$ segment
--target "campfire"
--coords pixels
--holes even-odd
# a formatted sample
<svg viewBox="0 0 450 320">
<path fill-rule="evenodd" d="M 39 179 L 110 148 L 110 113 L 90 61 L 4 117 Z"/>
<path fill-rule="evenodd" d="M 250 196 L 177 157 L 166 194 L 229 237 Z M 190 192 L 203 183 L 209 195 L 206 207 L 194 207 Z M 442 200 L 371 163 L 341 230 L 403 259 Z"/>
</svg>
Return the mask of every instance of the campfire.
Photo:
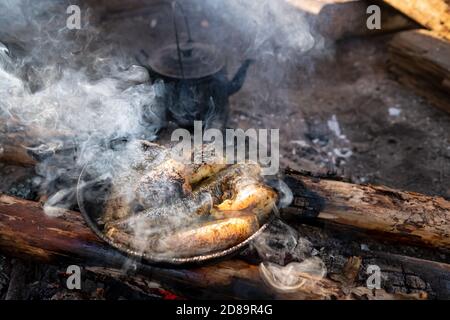
<svg viewBox="0 0 450 320">
<path fill-rule="evenodd" d="M 379 152 L 397 162 L 395 129 L 402 138 L 419 130 L 399 124 L 402 110 L 390 104 L 389 120 L 355 120 L 353 127 L 340 119 L 360 111 L 361 101 L 403 101 L 387 89 L 389 70 L 371 73 L 384 75 L 381 83 L 382 98 L 357 98 L 352 86 L 364 86 L 353 79 L 363 75 L 345 74 L 338 103 L 334 100 L 334 74 L 351 64 L 338 54 L 342 47 L 352 45 L 365 54 L 373 40 L 377 45 L 372 56 L 383 56 L 378 43 L 370 38 L 334 40 L 350 36 L 347 27 L 326 29 L 342 11 L 365 17 L 365 1 L 313 5 L 300 1 L 210 1 L 204 3 L 153 1 L 81 1 L 69 12 L 63 2 L 48 0 L 38 2 L 19 0 L 14 4 L 0 4 L 0 28 L 0 179 L 0 254 L 44 265 L 56 265 L 64 271 L 68 265 L 80 266 L 95 281 L 118 282 L 132 292 L 161 297 L 264 299 L 418 299 L 449 297 L 450 203 L 446 194 L 393 183 L 375 173 L 361 176 L 359 166 L 369 172 L 376 160 L 369 155 L 373 136 L 365 142 L 365 131 L 390 137 Z M 407 32 L 394 36 L 390 49 L 394 72 L 404 73 L 403 46 L 411 47 Z M 416 26 L 389 6 L 390 32 Z M 379 68 L 381 59 L 369 57 L 370 68 Z M 448 166 L 434 175 L 443 181 L 448 174 Z M 366 67 L 359 61 L 351 63 L 358 74 Z M 424 118 L 423 107 L 417 106 L 414 117 Z M 431 75 L 438 77 L 448 71 L 438 68 Z M 445 162 L 445 145 L 436 152 Z M 7 290 L 5 298 L 14 298 L 12 290 Z M 439 135 L 430 129 L 429 137 Z M 441 116 L 430 114 L 432 121 Z"/>
</svg>

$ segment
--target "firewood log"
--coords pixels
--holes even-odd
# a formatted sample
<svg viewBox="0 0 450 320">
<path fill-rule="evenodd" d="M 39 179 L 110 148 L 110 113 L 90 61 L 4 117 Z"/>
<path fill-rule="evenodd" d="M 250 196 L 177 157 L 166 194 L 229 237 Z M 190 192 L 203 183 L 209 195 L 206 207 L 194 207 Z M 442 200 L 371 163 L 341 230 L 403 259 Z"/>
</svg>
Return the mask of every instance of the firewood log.
<svg viewBox="0 0 450 320">
<path fill-rule="evenodd" d="M 400 82 L 414 89 L 420 95 L 424 96 L 437 107 L 450 113 L 450 42 L 442 38 L 435 32 L 423 30 L 416 30 L 399 33 L 392 39 L 389 45 L 390 63 L 390 69 L 397 75 Z"/>
<path fill-rule="evenodd" d="M 375 259 L 380 267 L 383 273 L 385 269 L 389 270 L 389 266 L 395 265 L 400 266 L 407 282 L 412 278 L 418 277 L 427 283 L 432 286 L 437 299 L 443 299 L 447 300 L 450 299 L 450 265 L 442 262 L 432 261 L 385 252 L 373 252 L 369 251 L 363 253 L 363 258 L 371 257 Z"/>
<path fill-rule="evenodd" d="M 58 143 L 65 148 L 73 148 L 72 137 L 73 135 L 68 132 L 49 129 L 33 125 L 22 125 L 19 121 L 11 119 L 7 120 L 0 118 L 0 162 L 16 165 L 25 166 L 33 166 L 37 164 L 37 158 L 39 158 L 39 151 L 31 151 L 36 147 L 46 144 Z M 33 156 L 34 152 L 37 157 Z"/>
<path fill-rule="evenodd" d="M 411 20 L 390 7 L 382 4 L 381 25 L 381 29 L 376 29 L 370 30 L 367 26 L 367 20 L 369 16 L 367 13 L 367 9 L 370 3 L 366 1 L 352 0 L 327 1 L 317 0 L 288 0 L 288 3 L 294 7 L 313 15 L 313 21 L 319 31 L 325 36 L 334 40 L 338 40 L 344 38 L 358 36 L 368 36 L 415 28 L 417 25 Z"/>
<path fill-rule="evenodd" d="M 286 177 L 291 188 L 296 193 L 293 205 L 283 211 L 287 215 L 303 217 L 307 216 L 314 217 L 327 222 L 335 224 L 345 225 L 374 233 L 380 233 L 389 238 L 403 241 L 407 243 L 450 249 L 450 202 L 438 197 L 428 197 L 423 195 L 395 190 L 380 186 L 363 186 L 331 180 L 318 180 L 305 174 L 290 170 L 286 170 Z"/>
<path fill-rule="evenodd" d="M 411 192 L 406 192 L 392 189 L 382 186 L 359 185 L 338 181 L 308 177 L 295 171 L 287 170 L 286 175 L 286 181 L 294 193 L 294 203 L 288 208 L 283 210 L 282 215 L 288 218 L 297 217 L 323 221 L 331 224 L 342 225 L 358 229 L 370 234 L 379 234 L 385 238 L 410 244 L 428 246 L 450 250 L 450 202 L 440 197 L 427 196 Z"/>
<path fill-rule="evenodd" d="M 439 33 L 444 37 L 450 40 L 450 0 L 384 0 L 384 2 L 390 5 L 417 22 L 427 28 L 435 31 Z"/>
<path fill-rule="evenodd" d="M 51 218 L 44 213 L 40 204 L 7 196 L 0 195 L 0 251 L 9 255 L 49 263 L 83 263 L 83 266 L 103 266 L 120 269 L 129 260 L 100 241 L 85 224 L 79 213 L 67 211 L 61 216 Z M 371 293 L 363 288 L 357 288 L 344 292 L 339 283 L 326 279 L 314 281 L 310 280 L 295 292 L 279 292 L 264 284 L 261 278 L 258 266 L 250 264 L 240 260 L 231 260 L 223 262 L 194 268 L 176 269 L 154 267 L 135 261 L 136 273 L 160 282 L 175 292 L 182 292 L 184 296 L 196 298 L 208 298 L 269 299 L 273 298 L 292 299 L 345 299 L 370 298 Z M 393 295 L 381 290 L 377 293 L 386 299 L 425 298 L 427 295 Z M 354 294 L 362 290 L 364 293 Z"/>
<path fill-rule="evenodd" d="M 0 144 L 0 162 L 10 164 L 18 165 L 26 167 L 32 166 L 36 165 L 37 161 L 28 153 L 26 148 L 21 146 L 16 146 L 8 144 Z"/>
</svg>

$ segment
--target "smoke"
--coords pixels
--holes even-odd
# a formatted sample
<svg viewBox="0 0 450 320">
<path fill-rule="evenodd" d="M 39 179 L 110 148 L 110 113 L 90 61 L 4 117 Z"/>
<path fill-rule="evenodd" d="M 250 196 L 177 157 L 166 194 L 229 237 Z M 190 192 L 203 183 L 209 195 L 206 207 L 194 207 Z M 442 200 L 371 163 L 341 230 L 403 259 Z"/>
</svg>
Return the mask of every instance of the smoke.
<svg viewBox="0 0 450 320">
<path fill-rule="evenodd" d="M 29 146 L 29 151 L 43 157 L 36 168 L 40 187 L 44 194 L 50 194 L 45 207 L 46 213 L 51 216 L 58 216 L 62 211 L 54 208 L 72 208 L 75 204 L 75 184 L 81 168 L 89 163 L 97 178 L 107 176 L 112 172 L 126 177 L 142 155 L 132 147 L 121 148 L 121 141 L 146 140 L 152 141 L 158 138 L 158 132 L 166 123 L 165 113 L 168 106 L 162 106 L 157 103 L 161 90 L 160 86 L 148 84 L 149 76 L 144 68 L 137 66 L 132 52 L 148 45 L 146 39 L 116 27 L 110 32 L 99 26 L 95 12 L 79 4 L 83 9 L 82 30 L 69 30 L 66 26 L 66 8 L 75 2 L 62 0 L 3 0 L 0 4 L 0 117 L 11 130 L 17 130 L 17 124 L 22 128 L 42 128 L 34 132 L 38 144 Z M 223 50 L 231 57 L 258 59 L 259 75 L 265 80 L 264 86 L 277 86 L 288 77 L 293 56 L 297 64 L 301 55 L 309 58 L 310 53 L 323 47 L 323 39 L 312 30 L 305 16 L 300 12 L 293 10 L 284 1 L 260 0 L 209 0 L 195 3 L 207 16 L 222 22 L 220 32 L 210 35 L 221 48 L 233 42 Z M 254 247 L 266 263 L 260 267 L 269 284 L 287 289 L 297 286 L 298 274 L 324 274 L 322 266 L 317 259 L 311 261 L 311 244 L 286 225 L 275 223 L 268 231 L 256 240 Z M 282 182 L 275 186 L 282 191 L 281 206 L 287 206 L 292 200 L 292 194 Z M 120 193 L 128 195 L 136 190 L 128 189 Z M 153 192 L 169 195 L 161 189 Z M 120 45 L 124 43 L 131 45 L 128 49 Z M 137 233 L 146 231 L 138 226 Z"/>
<path fill-rule="evenodd" d="M 260 272 L 265 282 L 278 291 L 285 292 L 292 292 L 299 289 L 309 281 L 319 281 L 325 277 L 326 273 L 326 267 L 323 261 L 317 257 L 313 257 L 301 262 L 292 262 L 285 266 L 281 266 L 270 262 L 263 262 L 260 266 Z"/>
<path fill-rule="evenodd" d="M 60 157 L 57 164 L 54 157 L 38 162 L 37 173 L 42 177 L 41 188 L 46 192 L 51 192 L 52 184 L 70 170 L 76 170 L 89 162 L 104 161 L 109 142 L 122 139 L 138 139 L 154 140 L 158 131 L 165 124 L 164 112 L 155 102 L 156 93 L 152 85 L 148 84 L 149 76 L 145 68 L 133 65 L 134 59 L 113 45 L 118 37 L 127 35 L 110 36 L 93 23 L 95 17 L 89 9 L 85 8 L 82 29 L 71 31 L 66 26 L 68 1 L 57 1 L 7 0 L 0 3 L 0 44 L 0 116 L 12 130 L 17 130 L 17 126 L 39 128 L 34 137 L 41 145 L 29 146 L 29 151 L 37 155 L 59 153 Z M 74 185 L 63 191 L 57 187 L 47 204 L 46 211 L 50 213 L 50 206 L 70 207 L 74 205 Z M 60 151 L 69 145 L 74 147 L 65 154 Z M 49 137 L 48 131 L 56 133 Z"/>
<path fill-rule="evenodd" d="M 263 279 L 267 284 L 276 290 L 284 292 L 291 292 L 299 289 L 309 281 L 318 281 L 325 277 L 327 270 L 323 261 L 318 257 L 312 256 L 313 246 L 311 242 L 306 239 L 301 237 L 294 229 L 280 220 L 276 219 L 270 225 L 253 243 L 254 248 L 263 261 L 260 265 L 260 272 Z"/>
<path fill-rule="evenodd" d="M 284 62 L 293 57 L 309 51 L 315 47 L 321 45 L 322 39 L 311 28 L 306 16 L 300 11 L 295 9 L 286 2 L 282 0 L 278 1 L 268 0 L 255 1 L 245 0 L 232 0 L 224 2 L 219 0 L 212 0 L 204 3 L 205 7 L 201 9 L 206 10 L 206 15 L 212 17 L 219 16 L 226 23 L 238 31 L 238 35 L 246 42 L 244 49 L 248 55 L 256 54 L 260 56 L 266 55 Z"/>
<path fill-rule="evenodd" d="M 232 57 L 242 57 L 257 60 L 253 67 L 258 71 L 253 73 L 266 95 L 261 92 L 262 96 L 257 98 L 257 103 L 267 103 L 273 88 L 284 86 L 294 77 L 296 72 L 308 72 L 313 70 L 315 58 L 326 53 L 324 38 L 314 28 L 307 14 L 283 0 L 232 0 L 228 1 L 213 0 L 202 2 L 204 13 L 207 18 L 218 19 L 221 25 L 231 31 L 227 32 L 214 32 L 214 41 L 223 46 L 230 43 L 238 43 L 240 45 L 226 46 Z"/>
</svg>

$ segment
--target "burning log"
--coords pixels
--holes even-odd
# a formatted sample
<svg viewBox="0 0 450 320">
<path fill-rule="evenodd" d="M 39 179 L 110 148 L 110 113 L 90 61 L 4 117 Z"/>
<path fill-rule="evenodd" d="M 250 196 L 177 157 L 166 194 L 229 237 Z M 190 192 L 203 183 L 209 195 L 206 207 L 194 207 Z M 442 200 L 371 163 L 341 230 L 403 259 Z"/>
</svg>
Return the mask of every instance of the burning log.
<svg viewBox="0 0 450 320">
<path fill-rule="evenodd" d="M 24 144 L 29 142 L 30 137 L 27 133 L 23 132 L 17 132 L 9 133 L 11 130 L 6 123 L 0 122 L 0 131 L 1 135 L 0 144 L 0 162 L 13 164 L 15 165 L 30 166 L 34 166 L 37 162 L 28 152 Z"/>
<path fill-rule="evenodd" d="M 54 218 L 45 215 L 40 204 L 10 197 L 3 195 L 0 199 L 0 250 L 8 255 L 49 263 L 82 263 L 90 265 L 100 265 L 119 269 L 126 263 L 127 259 L 100 241 L 85 224 L 80 215 L 75 212 L 66 211 L 62 216 Z M 373 294 L 360 288 L 353 288 L 344 292 L 340 284 L 327 279 L 315 280 L 307 280 L 304 285 L 294 292 L 279 292 L 265 285 L 261 277 L 258 267 L 239 260 L 230 260 L 213 265 L 187 269 L 168 269 L 160 267 L 154 267 L 136 262 L 137 274 L 146 275 L 187 296 L 198 298 L 266 298 L 303 299 L 334 299 L 377 298 Z M 388 294 L 383 290 L 379 290 L 377 294 L 386 299 L 425 298 L 425 296 Z"/>
<path fill-rule="evenodd" d="M 433 289 L 438 299 L 450 299 L 450 293 L 448 289 L 450 285 L 450 265 L 440 262 L 432 261 L 384 252 L 365 252 L 363 256 L 364 258 L 375 259 L 382 270 L 389 270 L 389 266 L 396 265 L 401 266 L 402 272 L 405 276 L 405 281 L 410 282 L 413 287 L 418 285 L 423 287 L 423 284 L 415 283 L 414 278 L 418 276 L 433 287 Z"/>
<path fill-rule="evenodd" d="M 389 49 L 391 64 L 391 69 L 398 77 L 399 81 L 415 90 L 428 99 L 435 105 L 445 111 L 450 112 L 450 65 L 449 61 L 450 51 L 450 43 L 441 37 L 435 32 L 423 30 L 401 32 L 394 37 L 390 43 Z"/>
<path fill-rule="evenodd" d="M 27 151 L 25 147 L 6 144 L 0 144 L 0 162 L 24 166 L 29 167 L 27 166 L 32 166 L 36 165 L 37 161 L 32 157 L 30 155 Z"/>
<path fill-rule="evenodd" d="M 33 166 L 37 164 L 39 159 L 69 147 L 72 135 L 67 132 L 63 132 L 31 125 L 24 125 L 16 120 L 8 120 L 0 119 L 0 162 L 23 166 Z"/>
<path fill-rule="evenodd" d="M 286 174 L 286 181 L 294 193 L 294 202 L 290 207 L 284 210 L 283 215 L 323 221 L 335 225 L 347 226 L 361 230 L 368 234 L 381 235 L 385 238 L 410 244 L 429 246 L 444 249 L 450 249 L 450 202 L 440 197 L 432 197 L 410 192 L 400 191 L 381 186 L 359 185 L 338 181 L 308 177 L 297 172 L 288 170 Z"/>
<path fill-rule="evenodd" d="M 409 1 L 401 0 L 385 0 L 383 1 L 400 11 L 407 16 L 418 22 L 420 24 L 427 28 L 435 31 L 439 33 L 444 37 L 450 40 L 450 2 L 447 0 L 407 0 Z"/>
</svg>

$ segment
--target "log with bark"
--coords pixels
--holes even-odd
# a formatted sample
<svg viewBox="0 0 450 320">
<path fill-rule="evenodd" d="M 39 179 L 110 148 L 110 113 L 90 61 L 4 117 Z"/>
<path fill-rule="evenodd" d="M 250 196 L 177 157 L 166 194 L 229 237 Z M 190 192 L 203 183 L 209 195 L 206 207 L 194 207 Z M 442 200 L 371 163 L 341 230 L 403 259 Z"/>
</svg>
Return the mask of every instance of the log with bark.
<svg viewBox="0 0 450 320">
<path fill-rule="evenodd" d="M 73 152 L 74 148 L 72 139 L 73 135 L 68 132 L 60 131 L 33 125 L 25 125 L 19 121 L 14 119 L 2 119 L 0 121 L 0 162 L 16 165 L 25 166 L 33 166 L 37 164 L 39 160 L 56 152 L 63 152 L 68 149 Z"/>
<path fill-rule="evenodd" d="M 367 9 L 370 4 L 366 1 L 358 0 L 341 0 L 337 1 L 333 0 L 328 1 L 318 0 L 288 0 L 289 4 L 309 14 L 313 15 L 313 21 L 317 29 L 326 37 L 336 40 L 357 36 L 368 36 L 410 29 L 419 27 L 413 21 L 390 7 L 385 5 L 382 6 L 381 25 L 381 29 L 374 29 L 372 30 L 367 27 L 367 20 L 368 18 Z"/>
<path fill-rule="evenodd" d="M 285 180 L 295 194 L 293 204 L 282 212 L 282 216 L 289 219 L 296 217 L 306 220 L 319 220 L 330 224 L 341 225 L 361 230 L 371 235 L 415 245 L 420 245 L 450 250 L 450 202 L 441 197 L 426 196 L 421 194 L 396 190 L 384 186 L 358 185 L 336 180 L 317 178 L 308 174 L 287 169 Z"/>
<path fill-rule="evenodd" d="M 400 82 L 414 89 L 420 95 L 424 96 L 437 107 L 450 113 L 450 42 L 442 38 L 435 32 L 424 30 L 415 30 L 398 33 L 391 41 L 389 45 L 390 63 L 390 68 L 393 73 L 397 75 Z"/>
<path fill-rule="evenodd" d="M 390 5 L 428 29 L 434 30 L 450 41 L 450 0 L 382 0 L 386 3 Z"/>
<path fill-rule="evenodd" d="M 369 252 L 365 251 L 362 255 L 364 259 L 372 259 L 379 265 L 381 270 L 385 270 L 389 269 L 389 266 L 398 266 L 401 268 L 401 272 L 408 287 L 421 287 L 422 290 L 426 285 L 421 281 L 417 281 L 417 278 L 424 280 L 432 287 L 438 299 L 450 300 L 450 265 L 445 263 L 423 259 L 385 252 Z"/>
</svg>

